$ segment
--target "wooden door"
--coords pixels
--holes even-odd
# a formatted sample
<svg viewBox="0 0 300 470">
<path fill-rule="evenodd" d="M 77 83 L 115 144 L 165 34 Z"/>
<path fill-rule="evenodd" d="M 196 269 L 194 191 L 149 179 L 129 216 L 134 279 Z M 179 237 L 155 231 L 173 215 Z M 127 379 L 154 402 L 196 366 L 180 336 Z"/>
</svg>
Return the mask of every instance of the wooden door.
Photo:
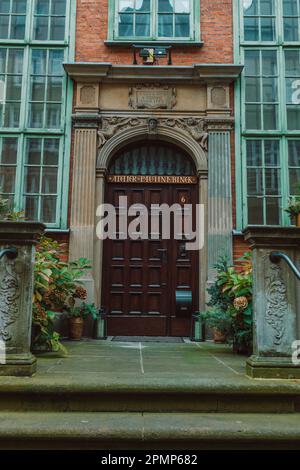
<svg viewBox="0 0 300 470">
<path fill-rule="evenodd" d="M 158 239 L 136 239 L 114 240 L 108 239 L 104 241 L 103 280 L 103 297 L 102 301 L 107 313 L 107 325 L 108 335 L 137 336 L 189 336 L 191 329 L 191 315 L 197 309 L 198 301 L 198 251 L 185 251 L 185 241 L 175 239 L 172 231 L 170 240 Z M 150 215 L 150 208 L 152 204 L 193 204 L 194 208 L 197 201 L 197 185 L 175 185 L 157 184 L 149 185 L 108 183 L 106 190 L 106 201 L 114 205 L 118 213 L 122 208 L 118 207 L 120 196 L 128 196 L 128 206 L 135 204 L 142 204 L 148 208 Z M 192 290 L 193 298 L 192 305 L 186 309 L 177 309 L 175 301 L 175 290 Z"/>
</svg>

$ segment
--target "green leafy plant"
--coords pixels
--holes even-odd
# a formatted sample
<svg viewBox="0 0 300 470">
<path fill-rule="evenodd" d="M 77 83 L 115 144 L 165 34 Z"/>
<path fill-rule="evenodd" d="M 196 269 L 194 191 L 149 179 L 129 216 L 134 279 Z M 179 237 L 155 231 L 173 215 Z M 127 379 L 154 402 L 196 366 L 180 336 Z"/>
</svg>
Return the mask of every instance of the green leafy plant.
<svg viewBox="0 0 300 470">
<path fill-rule="evenodd" d="M 11 209 L 9 200 L 4 198 L 0 195 L 0 221 L 23 221 L 25 218 L 25 213 L 22 211 L 16 211 Z"/>
<path fill-rule="evenodd" d="M 252 348 L 252 329 L 253 325 L 252 304 L 252 266 L 250 253 L 245 253 L 245 255 L 237 261 L 236 266 L 230 266 L 226 259 L 222 258 L 215 266 L 217 273 L 215 282 L 208 290 L 210 297 L 209 306 L 225 314 L 231 319 L 232 331 L 232 338 L 235 349 L 240 352 L 249 352 Z"/>
<path fill-rule="evenodd" d="M 81 284 L 80 279 L 91 266 L 88 260 L 83 258 L 70 262 L 63 261 L 66 256 L 64 245 L 58 243 L 58 242 L 43 236 L 37 246 L 35 263 L 34 276 L 33 313 L 33 349 L 47 348 L 53 351 L 63 350 L 60 340 L 59 333 L 54 331 L 54 321 L 58 313 L 64 311 L 70 312 L 74 308 L 77 299 L 85 300 L 87 295 L 85 288 Z"/>
<path fill-rule="evenodd" d="M 294 219 L 300 212 L 300 195 L 295 195 L 297 196 L 292 196 L 290 197 L 288 202 L 288 206 L 285 210 L 289 215 L 291 219 Z"/>
<path fill-rule="evenodd" d="M 84 319 L 90 316 L 95 320 L 98 318 L 98 310 L 95 304 L 90 304 L 83 302 L 81 302 L 83 303 L 79 306 L 74 307 L 69 310 L 69 314 L 68 315 L 70 318 L 75 317 L 79 317 Z"/>
<path fill-rule="evenodd" d="M 219 332 L 223 334 L 229 339 L 232 335 L 232 319 L 229 315 L 227 311 L 216 309 L 218 308 L 211 308 L 206 311 L 201 313 L 201 318 L 209 328 L 218 330 Z"/>
</svg>

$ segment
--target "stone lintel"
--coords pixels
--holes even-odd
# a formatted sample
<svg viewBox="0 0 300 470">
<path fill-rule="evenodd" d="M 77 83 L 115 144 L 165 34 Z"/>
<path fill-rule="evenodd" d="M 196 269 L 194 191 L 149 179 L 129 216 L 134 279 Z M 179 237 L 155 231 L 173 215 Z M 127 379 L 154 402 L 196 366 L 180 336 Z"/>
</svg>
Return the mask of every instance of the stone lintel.
<svg viewBox="0 0 300 470">
<path fill-rule="evenodd" d="M 195 64 L 192 66 L 158 66 L 130 65 L 114 65 L 110 63 L 105 63 L 77 62 L 75 63 L 65 63 L 64 67 L 69 76 L 77 82 L 91 82 L 89 83 L 116 81 L 132 81 L 136 82 L 151 81 L 183 82 L 206 83 L 210 83 L 223 82 L 230 83 L 239 78 L 244 66 L 237 64 Z"/>
<path fill-rule="evenodd" d="M 288 247 L 296 247 L 300 245 L 300 228 L 293 227 L 289 227 L 267 226 L 269 227 L 261 226 L 248 226 L 242 232 L 246 241 L 250 243 L 251 248 L 257 247 L 258 248 Z"/>
<path fill-rule="evenodd" d="M 39 236 L 43 234 L 45 229 L 45 225 L 41 223 L 34 222 L 20 221 L 16 222 L 10 221 L 0 221 L 0 244 L 2 245 L 7 243 L 12 244 L 24 244 L 28 245 L 30 244 L 34 245 L 38 243 Z"/>
<path fill-rule="evenodd" d="M 84 113 L 76 112 L 76 113 L 72 115 L 72 119 L 73 125 L 74 128 L 83 129 L 98 129 L 101 118 L 100 114 L 98 112 L 90 113 Z"/>
</svg>

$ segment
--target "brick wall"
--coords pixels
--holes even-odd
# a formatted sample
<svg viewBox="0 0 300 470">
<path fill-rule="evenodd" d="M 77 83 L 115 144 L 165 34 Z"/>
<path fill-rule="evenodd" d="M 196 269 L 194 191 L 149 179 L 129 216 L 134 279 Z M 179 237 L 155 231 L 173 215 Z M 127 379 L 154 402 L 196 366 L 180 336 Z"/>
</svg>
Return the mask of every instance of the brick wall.
<svg viewBox="0 0 300 470">
<path fill-rule="evenodd" d="M 233 39 L 232 24 L 232 0 L 199 0 L 201 9 L 201 38 L 204 43 L 203 48 L 179 47 L 174 48 L 173 59 L 174 65 L 189 65 L 200 62 L 209 63 L 229 63 L 233 61 L 233 56 L 232 43 Z M 129 46 L 124 47 L 106 46 L 104 43 L 107 37 L 108 9 L 108 0 L 77 0 L 76 61 L 95 62 L 105 61 L 117 64 L 132 64 L 132 54 Z M 164 64 L 161 60 L 159 64 Z"/>
</svg>

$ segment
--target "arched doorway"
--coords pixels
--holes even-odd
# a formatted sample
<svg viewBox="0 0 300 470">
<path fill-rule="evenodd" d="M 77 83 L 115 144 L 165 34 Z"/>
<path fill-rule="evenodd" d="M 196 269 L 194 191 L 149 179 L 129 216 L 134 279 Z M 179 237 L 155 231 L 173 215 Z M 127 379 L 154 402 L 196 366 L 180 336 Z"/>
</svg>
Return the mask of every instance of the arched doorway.
<svg viewBox="0 0 300 470">
<path fill-rule="evenodd" d="M 174 220 L 176 212 L 184 206 L 194 214 L 198 198 L 198 181 L 194 162 L 186 152 L 172 144 L 148 140 L 127 146 L 116 153 L 110 162 L 105 193 L 105 202 L 113 204 L 116 209 L 118 223 L 124 206 L 120 205 L 120 197 L 127 197 L 127 206 L 140 205 L 141 211 L 145 210 L 148 223 L 148 236 L 142 235 L 134 239 L 127 237 L 123 239 L 118 225 L 116 239 L 105 239 L 103 247 L 103 268 L 102 303 L 106 309 L 108 335 L 175 336 L 186 336 L 190 334 L 192 314 L 198 309 L 198 272 L 199 252 L 185 250 L 186 241 L 175 238 Z M 157 232 L 153 228 L 151 216 L 155 217 L 157 209 L 153 205 L 175 205 L 171 217 L 170 238 L 163 236 L 163 219 L 164 215 L 161 211 L 158 216 L 159 223 Z M 177 305 L 175 298 L 175 291 L 191 292 L 191 303 L 187 305 Z M 135 217 L 130 215 L 127 221 L 129 225 Z"/>
</svg>

